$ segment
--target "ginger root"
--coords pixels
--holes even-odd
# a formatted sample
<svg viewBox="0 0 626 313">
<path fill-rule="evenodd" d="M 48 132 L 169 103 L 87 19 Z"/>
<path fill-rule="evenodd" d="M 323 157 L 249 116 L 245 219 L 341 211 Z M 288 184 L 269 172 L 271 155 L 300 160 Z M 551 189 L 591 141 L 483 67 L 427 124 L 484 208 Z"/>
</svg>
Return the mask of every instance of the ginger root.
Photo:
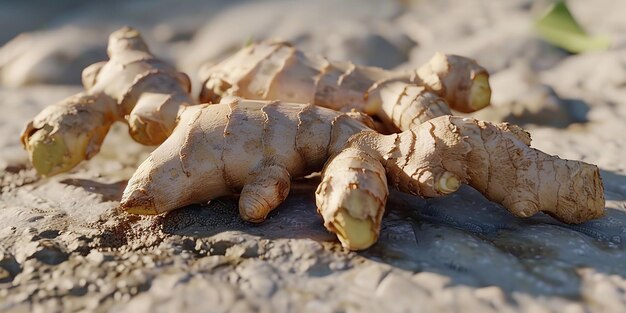
<svg viewBox="0 0 626 313">
<path fill-rule="evenodd" d="M 507 124 L 496 125 L 467 118 L 448 116 L 441 116 L 400 134 L 384 135 L 373 132 L 362 132 L 353 136 L 341 152 L 329 160 L 322 174 L 322 181 L 316 193 L 317 208 L 324 218 L 326 228 L 337 233 L 344 246 L 351 249 L 360 249 L 371 246 L 377 238 L 384 206 L 377 206 L 385 201 L 388 193 L 371 182 L 381 180 L 381 169 L 373 164 L 354 166 L 367 160 L 376 160 L 385 168 L 388 183 L 401 191 L 424 197 L 435 197 L 455 192 L 463 182 L 469 184 L 490 200 L 499 203 L 515 216 L 529 217 L 541 211 L 567 223 L 579 223 L 602 216 L 604 207 L 604 190 L 597 166 L 578 161 L 564 160 L 529 147 L 530 139 L 526 133 L 520 133 L 520 129 Z M 360 235 L 366 227 L 372 230 L 368 235 Z"/>
<path fill-rule="evenodd" d="M 497 125 L 466 118 L 442 116 L 398 134 L 384 135 L 375 132 L 350 115 L 316 106 L 243 100 L 233 102 L 187 108 L 181 117 L 181 122 L 168 139 L 151 154 L 132 177 L 123 195 L 121 206 L 130 213 L 159 214 L 190 204 L 209 200 L 226 195 L 241 193 L 239 208 L 243 219 L 259 223 L 286 198 L 289 188 L 290 178 L 302 176 L 318 170 L 326 163 L 321 183 L 316 193 L 316 201 L 327 228 L 336 233 L 346 248 L 357 250 L 371 246 L 377 238 L 388 192 L 387 183 L 403 191 L 426 197 L 435 197 L 455 192 L 463 182 L 471 185 L 491 200 L 499 203 L 516 216 L 528 217 L 542 210 L 567 223 L 578 223 L 601 216 L 604 207 L 603 188 L 597 167 L 583 162 L 564 160 L 529 147 L 527 134 L 507 124 Z"/>
<path fill-rule="evenodd" d="M 392 72 L 373 67 L 357 66 L 351 63 L 331 62 L 320 56 L 307 55 L 285 43 L 261 43 L 248 46 L 217 65 L 202 70 L 200 76 L 204 82 L 199 101 L 217 103 L 222 97 L 235 96 L 247 99 L 266 100 L 277 100 L 299 103 L 310 103 L 340 111 L 347 111 L 354 109 L 379 118 L 389 131 L 406 130 L 434 117 L 450 114 L 450 108 L 463 112 L 472 112 L 489 105 L 491 93 L 487 71 L 470 59 L 459 56 L 438 53 L 429 62 L 413 72 Z"/>
<path fill-rule="evenodd" d="M 479 109 L 489 104 L 490 90 L 486 71 L 469 59 L 439 54 L 414 73 L 392 73 L 381 69 L 329 62 L 323 58 L 307 56 L 287 45 L 278 43 L 253 45 L 208 71 L 203 100 L 216 101 L 227 96 L 309 102 L 315 105 L 247 100 L 235 100 L 214 105 L 198 105 L 189 95 L 190 83 L 188 77 L 153 56 L 136 30 L 125 27 L 111 35 L 108 48 L 109 61 L 94 64 L 82 71 L 85 91 L 44 109 L 27 127 L 21 138 L 37 171 L 47 176 L 66 171 L 97 153 L 112 123 L 125 120 L 135 141 L 145 144 L 162 144 L 144 161 L 130 180 L 124 192 L 120 206 L 130 213 L 157 214 L 227 195 L 240 194 L 239 211 L 243 219 L 259 223 L 288 196 L 291 179 L 324 169 L 321 183 L 316 192 L 316 203 L 327 228 L 336 233 L 345 248 L 354 250 L 365 249 L 376 242 L 390 185 L 402 191 L 425 197 L 436 197 L 456 191 L 462 183 L 467 183 L 517 216 L 528 217 L 542 210 L 567 223 L 578 223 L 601 216 L 604 207 L 603 188 L 597 167 L 583 162 L 564 160 L 531 148 L 529 134 L 510 124 L 495 125 L 471 119 L 450 116 L 447 100 L 453 109 L 466 112 Z M 385 136 L 372 130 L 373 121 L 358 112 L 340 113 L 351 109 L 375 116 L 392 129 L 405 131 Z"/>
<path fill-rule="evenodd" d="M 147 145 L 155 145 L 164 141 L 175 127 L 179 111 L 182 107 L 196 103 L 189 95 L 191 85 L 187 75 L 179 72 L 170 65 L 153 56 L 138 32 L 131 28 L 125 27 L 111 34 L 107 50 L 110 60 L 93 64 L 85 69 L 81 75 L 85 91 L 61 101 L 44 109 L 26 127 L 21 137 L 21 141 L 28 152 L 32 164 L 41 175 L 49 176 L 70 170 L 83 160 L 89 159 L 97 153 L 111 125 L 116 121 L 123 121 L 129 124 L 130 133 L 134 140 Z"/>
</svg>

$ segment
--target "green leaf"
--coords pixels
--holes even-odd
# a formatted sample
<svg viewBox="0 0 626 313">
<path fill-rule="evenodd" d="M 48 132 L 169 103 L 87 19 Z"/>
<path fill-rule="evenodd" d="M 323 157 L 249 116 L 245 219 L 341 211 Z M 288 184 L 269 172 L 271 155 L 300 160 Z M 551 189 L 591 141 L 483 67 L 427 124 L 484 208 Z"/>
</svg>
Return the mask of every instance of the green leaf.
<svg viewBox="0 0 626 313">
<path fill-rule="evenodd" d="M 254 37 L 251 34 L 247 39 L 244 44 L 244 47 L 248 47 L 255 43 Z"/>
<path fill-rule="evenodd" d="M 579 53 L 591 51 L 604 50 L 610 46 L 610 39 L 606 36 L 589 36 L 578 23 L 572 15 L 565 2 L 560 0 L 551 5 L 542 16 L 539 17 L 535 23 L 535 27 L 539 35 L 545 40 L 553 45 L 573 53 Z"/>
</svg>

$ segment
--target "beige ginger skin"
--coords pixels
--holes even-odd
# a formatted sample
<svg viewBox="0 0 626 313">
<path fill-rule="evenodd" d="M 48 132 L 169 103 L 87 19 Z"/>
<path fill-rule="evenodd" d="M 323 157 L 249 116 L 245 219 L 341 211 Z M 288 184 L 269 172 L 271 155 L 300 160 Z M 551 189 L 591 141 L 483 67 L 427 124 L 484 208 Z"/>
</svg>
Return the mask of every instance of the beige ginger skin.
<svg viewBox="0 0 626 313">
<path fill-rule="evenodd" d="M 197 103 L 189 96 L 190 82 L 186 74 L 178 72 L 175 68 L 152 55 L 138 32 L 131 28 L 125 27 L 109 35 L 108 52 L 110 60 L 93 64 L 85 69 L 81 75 L 85 91 L 61 101 L 44 109 L 27 125 L 21 137 L 21 141 L 28 152 L 31 161 L 37 171 L 44 176 L 51 176 L 71 169 L 84 160 L 89 159 L 97 153 L 112 124 L 116 121 L 128 123 L 130 133 L 133 139 L 142 144 L 151 145 L 159 144 L 166 139 L 175 127 L 179 111 L 182 107 Z"/>
<path fill-rule="evenodd" d="M 471 185 L 491 200 L 501 204 L 515 216 L 526 217 L 542 211 L 568 223 L 578 223 L 601 216 L 604 208 L 603 188 L 597 167 L 583 162 L 560 159 L 529 147 L 530 139 L 526 133 L 507 124 L 496 125 L 467 118 L 444 116 L 436 118 L 398 134 L 384 135 L 375 132 L 350 115 L 315 106 L 273 102 L 235 100 L 215 105 L 188 107 L 182 115 L 180 124 L 166 141 L 151 154 L 132 177 L 123 195 L 121 206 L 130 213 L 145 214 L 160 214 L 189 204 L 207 201 L 222 196 L 240 193 L 239 210 L 245 221 L 260 222 L 285 199 L 289 191 L 290 180 L 319 170 L 326 164 L 316 196 L 317 206 L 327 228 L 336 233 L 345 247 L 354 250 L 366 249 L 377 240 L 388 191 L 388 183 L 402 191 L 426 197 L 436 197 L 456 191 L 463 182 Z"/>
<path fill-rule="evenodd" d="M 450 108 L 463 112 L 473 112 L 490 104 L 491 91 L 487 71 L 472 60 L 464 57 L 438 53 L 427 63 L 414 72 L 393 72 L 374 67 L 358 66 L 348 62 L 332 62 L 320 56 L 304 54 L 287 43 L 266 43 L 249 45 L 217 65 L 208 67 L 201 71 L 200 77 L 204 82 L 199 101 L 217 103 L 222 97 L 231 96 L 259 100 L 278 100 L 297 103 L 310 103 L 340 111 L 356 110 L 378 118 L 383 122 L 385 131 L 406 130 L 434 117 L 451 114 Z"/>
</svg>

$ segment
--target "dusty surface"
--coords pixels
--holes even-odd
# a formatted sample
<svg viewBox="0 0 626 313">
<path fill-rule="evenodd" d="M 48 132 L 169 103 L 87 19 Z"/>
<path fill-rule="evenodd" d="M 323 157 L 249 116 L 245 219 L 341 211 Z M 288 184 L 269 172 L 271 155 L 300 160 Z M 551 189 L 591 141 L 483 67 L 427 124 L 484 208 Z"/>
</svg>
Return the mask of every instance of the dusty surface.
<svg viewBox="0 0 626 313">
<path fill-rule="evenodd" d="M 176 1 L 111 2 L 111 6 L 67 0 L 39 13 L 20 4 L 0 3 L 0 14 L 35 15 L 37 23 L 25 18 L 6 23 L 0 40 L 7 40 L 22 31 L 41 30 L 0 49 L 0 134 L 0 312 L 108 311 L 113 312 L 453 312 L 623 312 L 626 308 L 626 122 L 626 24 L 623 19 L 625 3 L 617 1 L 571 1 L 572 9 L 592 32 L 612 35 L 614 45 L 609 51 L 572 56 L 533 37 L 530 21 L 537 4 L 526 1 L 453 1 L 358 4 L 343 0 L 341 7 L 331 7 L 331 2 L 245 3 L 190 2 L 187 6 L 175 5 Z M 115 210 L 126 181 L 149 150 L 131 142 L 124 127 L 116 127 L 99 155 L 73 172 L 51 178 L 39 178 L 30 167 L 18 141 L 20 128 L 43 107 L 77 91 L 77 87 L 53 85 L 78 82 L 81 64 L 97 61 L 104 51 L 105 40 L 82 40 L 86 35 L 104 39 L 109 31 L 125 22 L 140 28 L 157 51 L 191 74 L 205 61 L 218 59 L 251 39 L 276 38 L 294 40 L 298 46 L 342 59 L 389 67 L 415 67 L 437 50 L 472 55 L 493 72 L 494 104 L 479 116 L 494 121 L 503 119 L 521 123 L 532 131 L 534 146 L 551 153 L 600 165 L 606 191 L 606 216 L 578 226 L 566 226 L 545 215 L 518 220 L 468 187 L 447 198 L 425 200 L 393 192 L 378 245 L 363 253 L 345 252 L 323 226 L 313 204 L 314 179 L 299 182 L 288 199 L 265 223 L 257 226 L 244 223 L 238 218 L 235 199 L 224 199 L 151 218 L 130 217 Z"/>
</svg>

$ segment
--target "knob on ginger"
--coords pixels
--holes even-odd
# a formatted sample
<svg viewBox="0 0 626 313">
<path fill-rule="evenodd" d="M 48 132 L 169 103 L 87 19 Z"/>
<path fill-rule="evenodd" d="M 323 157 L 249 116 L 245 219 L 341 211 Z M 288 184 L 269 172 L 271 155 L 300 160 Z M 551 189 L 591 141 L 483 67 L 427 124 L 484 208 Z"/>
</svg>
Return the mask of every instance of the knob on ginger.
<svg viewBox="0 0 626 313">
<path fill-rule="evenodd" d="M 560 159 L 529 147 L 527 134 L 507 124 L 496 125 L 471 119 L 448 116 L 438 117 L 398 134 L 384 135 L 375 132 L 350 115 L 314 106 L 261 101 L 237 100 L 229 103 L 187 108 L 181 117 L 181 122 L 168 139 L 150 155 L 133 176 L 124 192 L 121 206 L 129 212 L 143 214 L 160 214 L 189 204 L 211 200 L 221 196 L 241 193 L 239 208 L 241 216 L 248 221 L 260 222 L 285 199 L 289 189 L 290 179 L 318 171 L 326 164 L 316 196 L 317 206 L 327 228 L 336 233 L 345 248 L 356 250 L 368 248 L 377 240 L 388 191 L 388 184 L 402 191 L 425 197 L 436 197 L 456 191 L 463 182 L 471 185 L 492 201 L 499 203 L 516 216 L 525 217 L 544 211 L 565 222 L 578 223 L 601 216 L 604 207 L 603 188 L 597 167 L 583 162 Z"/>
</svg>

